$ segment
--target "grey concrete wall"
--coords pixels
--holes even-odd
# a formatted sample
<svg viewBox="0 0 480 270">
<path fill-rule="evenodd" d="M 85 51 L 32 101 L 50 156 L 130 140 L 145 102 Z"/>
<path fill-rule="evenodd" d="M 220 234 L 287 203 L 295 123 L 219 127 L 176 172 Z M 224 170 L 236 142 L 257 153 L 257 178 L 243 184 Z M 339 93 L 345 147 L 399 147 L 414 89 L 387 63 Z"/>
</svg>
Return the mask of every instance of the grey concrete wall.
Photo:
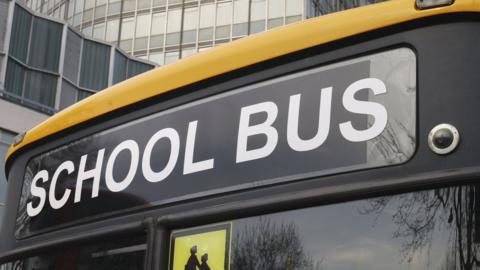
<svg viewBox="0 0 480 270">
<path fill-rule="evenodd" d="M 49 117 L 49 116 L 32 110 L 22 106 L 10 102 L 2 99 L 0 99 L 0 128 L 5 129 L 11 131 L 15 133 L 21 133 L 27 131 L 35 126 Z"/>
</svg>

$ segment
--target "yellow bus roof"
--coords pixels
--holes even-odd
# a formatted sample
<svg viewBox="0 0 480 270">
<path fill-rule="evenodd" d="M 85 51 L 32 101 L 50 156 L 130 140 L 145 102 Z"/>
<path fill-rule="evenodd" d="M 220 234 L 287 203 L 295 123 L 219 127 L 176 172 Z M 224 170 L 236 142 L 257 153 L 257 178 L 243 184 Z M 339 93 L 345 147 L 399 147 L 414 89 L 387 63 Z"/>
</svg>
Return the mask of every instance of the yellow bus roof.
<svg viewBox="0 0 480 270">
<path fill-rule="evenodd" d="M 15 152 L 29 144 L 43 138 L 96 117 L 123 107 L 178 88 L 231 71 L 293 52 L 376 29 L 419 18 L 448 13 L 480 11 L 480 0 L 456 0 L 452 5 L 423 10 L 416 9 L 414 0 L 393 0 L 385 2 L 335 13 L 311 19 L 240 39 L 178 61 L 142 74 L 115 85 L 75 104 L 56 114 L 27 132 L 21 142 L 11 146 L 7 153 L 7 160 Z"/>
</svg>

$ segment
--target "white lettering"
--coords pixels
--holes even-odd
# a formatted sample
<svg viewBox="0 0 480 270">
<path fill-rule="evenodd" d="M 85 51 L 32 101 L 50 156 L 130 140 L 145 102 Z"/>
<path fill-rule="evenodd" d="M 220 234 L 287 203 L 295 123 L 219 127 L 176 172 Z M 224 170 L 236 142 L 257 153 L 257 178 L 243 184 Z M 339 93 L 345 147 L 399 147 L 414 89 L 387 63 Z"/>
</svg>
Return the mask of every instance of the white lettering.
<svg viewBox="0 0 480 270">
<path fill-rule="evenodd" d="M 139 149 L 138 145 L 135 141 L 131 140 L 126 140 L 121 143 L 115 147 L 110 156 L 107 162 L 105 175 L 106 185 L 109 190 L 113 192 L 119 192 L 127 188 L 134 178 L 136 172 L 138 167 L 139 155 Z M 131 160 L 129 169 L 127 174 L 124 179 L 118 182 L 114 180 L 113 173 L 113 169 L 115 161 L 120 152 L 124 151 L 125 150 L 130 151 Z"/>
<path fill-rule="evenodd" d="M 312 150 L 322 145 L 325 141 L 329 133 L 331 114 L 332 88 L 331 87 L 321 89 L 320 105 L 319 114 L 319 119 L 317 133 L 313 138 L 306 140 L 301 139 L 298 134 L 300 103 L 301 94 L 293 95 L 290 98 L 287 127 L 287 142 L 292 149 L 299 152 Z"/>
<path fill-rule="evenodd" d="M 342 135 L 348 140 L 352 142 L 358 142 L 370 140 L 381 134 L 386 126 L 388 118 L 387 111 L 384 106 L 378 103 L 365 101 L 356 100 L 354 96 L 357 92 L 363 89 L 371 89 L 375 95 L 386 93 L 386 86 L 381 80 L 374 78 L 367 78 L 365 79 L 359 80 L 351 84 L 346 90 L 343 96 L 343 105 L 348 111 L 359 114 L 365 114 L 372 115 L 375 119 L 375 121 L 371 127 L 365 130 L 359 130 L 355 129 L 350 121 L 342 123 L 339 125 Z"/>
<path fill-rule="evenodd" d="M 278 113 L 278 109 L 275 103 L 271 102 L 264 102 L 241 108 L 241 112 L 237 143 L 236 162 L 238 163 L 263 158 L 271 154 L 274 150 L 278 141 L 278 132 L 272 125 L 276 118 Z M 248 141 L 248 137 L 259 134 L 264 134 L 267 138 L 266 144 L 262 147 L 251 150 L 247 150 Z M 262 112 L 267 113 L 267 119 L 262 123 L 253 126 L 249 126 L 250 120 L 250 115 Z"/>
<path fill-rule="evenodd" d="M 37 173 L 33 179 L 30 188 L 31 195 L 34 197 L 38 197 L 39 199 L 38 205 L 35 207 L 33 206 L 33 202 L 29 202 L 27 205 L 27 212 L 28 216 L 33 217 L 39 214 L 42 210 L 45 204 L 46 200 L 46 190 L 41 187 L 37 186 L 37 182 L 41 179 L 43 183 L 47 182 L 49 177 L 48 172 L 49 171 L 43 170 Z"/>
<path fill-rule="evenodd" d="M 180 145 L 180 141 L 179 136 L 176 130 L 172 128 L 166 128 L 159 131 L 153 135 L 146 145 L 142 160 L 142 169 L 144 177 L 150 182 L 159 182 L 163 180 L 168 177 L 173 170 L 175 166 L 178 159 Z M 157 172 L 153 171 L 151 167 L 151 157 L 154 145 L 162 138 L 165 138 L 169 140 L 171 146 L 169 159 L 165 167 L 161 171 Z"/>
<path fill-rule="evenodd" d="M 71 174 L 75 169 L 74 170 L 74 165 L 72 161 L 65 161 L 58 167 L 53 176 L 51 182 L 49 192 L 49 202 L 52 208 L 55 209 L 59 209 L 64 206 L 70 196 L 71 190 L 67 188 L 64 193 L 61 199 L 57 200 L 55 197 L 56 190 L 56 186 L 58 178 L 63 171 L 67 171 L 67 174 Z"/>
<path fill-rule="evenodd" d="M 85 172 L 86 161 L 87 163 L 88 154 L 82 156 L 80 162 L 77 178 L 76 185 L 74 203 L 80 202 L 81 198 L 82 189 L 83 181 L 90 179 L 93 179 L 91 198 L 98 197 L 100 180 L 101 175 L 101 171 L 104 157 L 105 149 L 100 149 L 97 154 L 97 158 L 96 162 L 95 167 Z"/>
<path fill-rule="evenodd" d="M 197 162 L 193 162 L 194 150 L 195 141 L 197 125 L 198 121 L 194 121 L 189 123 L 187 135 L 184 162 L 184 167 L 183 174 L 189 174 L 214 168 L 214 158 Z"/>
</svg>

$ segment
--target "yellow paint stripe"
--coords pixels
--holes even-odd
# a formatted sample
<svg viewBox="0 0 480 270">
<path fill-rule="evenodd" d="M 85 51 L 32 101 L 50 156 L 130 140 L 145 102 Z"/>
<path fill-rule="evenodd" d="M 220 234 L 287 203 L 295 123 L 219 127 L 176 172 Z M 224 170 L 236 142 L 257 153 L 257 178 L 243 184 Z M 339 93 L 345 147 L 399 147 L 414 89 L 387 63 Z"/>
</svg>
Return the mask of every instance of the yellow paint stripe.
<svg viewBox="0 0 480 270">
<path fill-rule="evenodd" d="M 279 28 L 241 39 L 209 50 L 142 74 L 111 87 L 65 109 L 27 132 L 23 140 L 20 144 L 11 147 L 7 153 L 7 159 L 17 150 L 31 143 L 65 129 L 112 111 L 145 99 L 218 75 L 257 63 L 300 50 L 372 30 L 419 18 L 442 14 L 458 12 L 475 12 L 480 11 L 480 1 L 472 0 L 456 0 L 453 5 L 425 10 L 416 10 L 414 0 L 394 0 L 386 2 L 362 7 L 319 17 Z"/>
</svg>

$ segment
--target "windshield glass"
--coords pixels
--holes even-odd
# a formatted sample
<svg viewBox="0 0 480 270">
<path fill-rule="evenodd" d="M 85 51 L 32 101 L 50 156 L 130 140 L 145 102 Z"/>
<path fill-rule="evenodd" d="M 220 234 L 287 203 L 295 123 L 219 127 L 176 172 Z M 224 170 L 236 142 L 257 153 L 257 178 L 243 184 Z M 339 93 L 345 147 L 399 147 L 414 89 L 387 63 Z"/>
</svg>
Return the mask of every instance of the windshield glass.
<svg viewBox="0 0 480 270">
<path fill-rule="evenodd" d="M 181 230 L 173 232 L 171 244 L 171 270 L 183 269 L 185 264 L 206 264 L 212 269 L 227 269 L 222 266 L 230 264 L 230 270 L 271 269 L 380 270 L 427 269 L 445 270 L 464 269 L 480 269 L 480 185 L 465 185 L 375 198 L 331 205 L 284 212 L 236 220 L 227 223 Z"/>
</svg>

